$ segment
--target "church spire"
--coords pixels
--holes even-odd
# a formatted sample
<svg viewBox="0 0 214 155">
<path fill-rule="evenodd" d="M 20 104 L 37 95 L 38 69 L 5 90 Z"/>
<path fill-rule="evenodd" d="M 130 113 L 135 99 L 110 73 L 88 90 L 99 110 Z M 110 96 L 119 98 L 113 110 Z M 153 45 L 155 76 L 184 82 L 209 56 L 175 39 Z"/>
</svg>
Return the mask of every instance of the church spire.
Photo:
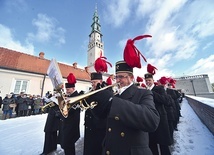
<svg viewBox="0 0 214 155">
<path fill-rule="evenodd" d="M 104 43 L 102 41 L 101 26 L 99 22 L 99 18 L 97 8 L 97 6 L 95 6 L 95 11 L 93 17 L 93 23 L 91 24 L 91 28 L 92 28 L 90 33 L 89 36 L 88 53 L 88 58 L 87 64 L 89 72 L 91 72 L 95 71 L 93 66 L 96 59 L 101 56 L 104 56 Z"/>
<path fill-rule="evenodd" d="M 95 31 L 101 34 L 101 26 L 99 22 L 99 18 L 97 8 L 97 4 L 95 7 L 95 11 L 93 17 L 93 22 L 91 26 L 92 30 L 91 33 L 95 32 Z"/>
</svg>

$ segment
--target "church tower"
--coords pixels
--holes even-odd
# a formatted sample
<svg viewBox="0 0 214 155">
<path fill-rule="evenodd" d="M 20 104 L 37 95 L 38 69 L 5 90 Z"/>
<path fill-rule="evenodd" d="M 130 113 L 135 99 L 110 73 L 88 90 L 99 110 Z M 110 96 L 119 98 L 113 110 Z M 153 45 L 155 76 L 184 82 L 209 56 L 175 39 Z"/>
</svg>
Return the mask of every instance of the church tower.
<svg viewBox="0 0 214 155">
<path fill-rule="evenodd" d="M 91 33 L 89 35 L 89 39 L 87 60 L 87 64 L 88 70 L 89 72 L 93 72 L 95 71 L 94 67 L 94 63 L 97 58 L 101 56 L 100 55 L 104 56 L 104 43 L 102 41 L 101 26 L 99 22 L 99 18 L 97 10 L 97 7 L 95 7 L 95 11 L 93 17 L 93 22 L 91 26 Z"/>
</svg>

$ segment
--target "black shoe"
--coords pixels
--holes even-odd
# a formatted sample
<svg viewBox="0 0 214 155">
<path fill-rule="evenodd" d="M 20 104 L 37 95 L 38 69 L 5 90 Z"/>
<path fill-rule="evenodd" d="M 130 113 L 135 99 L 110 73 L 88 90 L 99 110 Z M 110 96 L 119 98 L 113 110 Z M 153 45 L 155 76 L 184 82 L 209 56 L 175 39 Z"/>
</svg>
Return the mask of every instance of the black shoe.
<svg viewBox="0 0 214 155">
<path fill-rule="evenodd" d="M 41 155 L 49 155 L 45 153 L 40 153 L 42 154 L 38 154 Z"/>
<path fill-rule="evenodd" d="M 176 128 L 173 130 L 178 131 L 178 129 Z"/>
</svg>

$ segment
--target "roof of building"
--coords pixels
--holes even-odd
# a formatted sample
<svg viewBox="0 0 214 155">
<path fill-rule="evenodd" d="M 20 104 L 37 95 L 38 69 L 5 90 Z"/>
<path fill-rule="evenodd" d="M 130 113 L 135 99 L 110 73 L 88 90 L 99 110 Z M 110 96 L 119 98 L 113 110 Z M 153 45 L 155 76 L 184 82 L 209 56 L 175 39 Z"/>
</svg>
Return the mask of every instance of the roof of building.
<svg viewBox="0 0 214 155">
<path fill-rule="evenodd" d="M 50 62 L 50 60 L 40 57 L 31 55 L 5 48 L 1 47 L 0 48 L 0 68 L 4 68 L 5 69 L 19 71 L 32 73 L 41 74 L 47 74 L 47 70 L 49 66 Z M 73 66 L 70 66 L 66 64 L 60 63 L 58 62 L 59 67 L 63 78 L 65 78 L 70 74 L 68 73 L 73 73 L 75 76 L 77 80 L 83 80 L 90 81 L 90 75 L 83 69 L 77 68 Z"/>
</svg>

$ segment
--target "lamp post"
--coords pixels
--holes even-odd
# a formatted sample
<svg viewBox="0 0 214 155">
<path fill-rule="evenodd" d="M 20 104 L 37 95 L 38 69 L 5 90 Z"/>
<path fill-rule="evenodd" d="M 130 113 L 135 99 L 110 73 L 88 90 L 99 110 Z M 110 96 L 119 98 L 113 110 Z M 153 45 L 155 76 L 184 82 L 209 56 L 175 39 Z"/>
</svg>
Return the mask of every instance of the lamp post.
<svg viewBox="0 0 214 155">
<path fill-rule="evenodd" d="M 194 96 L 196 96 L 196 94 L 194 86 L 193 80 L 190 80 L 191 84 L 192 82 L 193 93 L 194 91 Z"/>
</svg>

